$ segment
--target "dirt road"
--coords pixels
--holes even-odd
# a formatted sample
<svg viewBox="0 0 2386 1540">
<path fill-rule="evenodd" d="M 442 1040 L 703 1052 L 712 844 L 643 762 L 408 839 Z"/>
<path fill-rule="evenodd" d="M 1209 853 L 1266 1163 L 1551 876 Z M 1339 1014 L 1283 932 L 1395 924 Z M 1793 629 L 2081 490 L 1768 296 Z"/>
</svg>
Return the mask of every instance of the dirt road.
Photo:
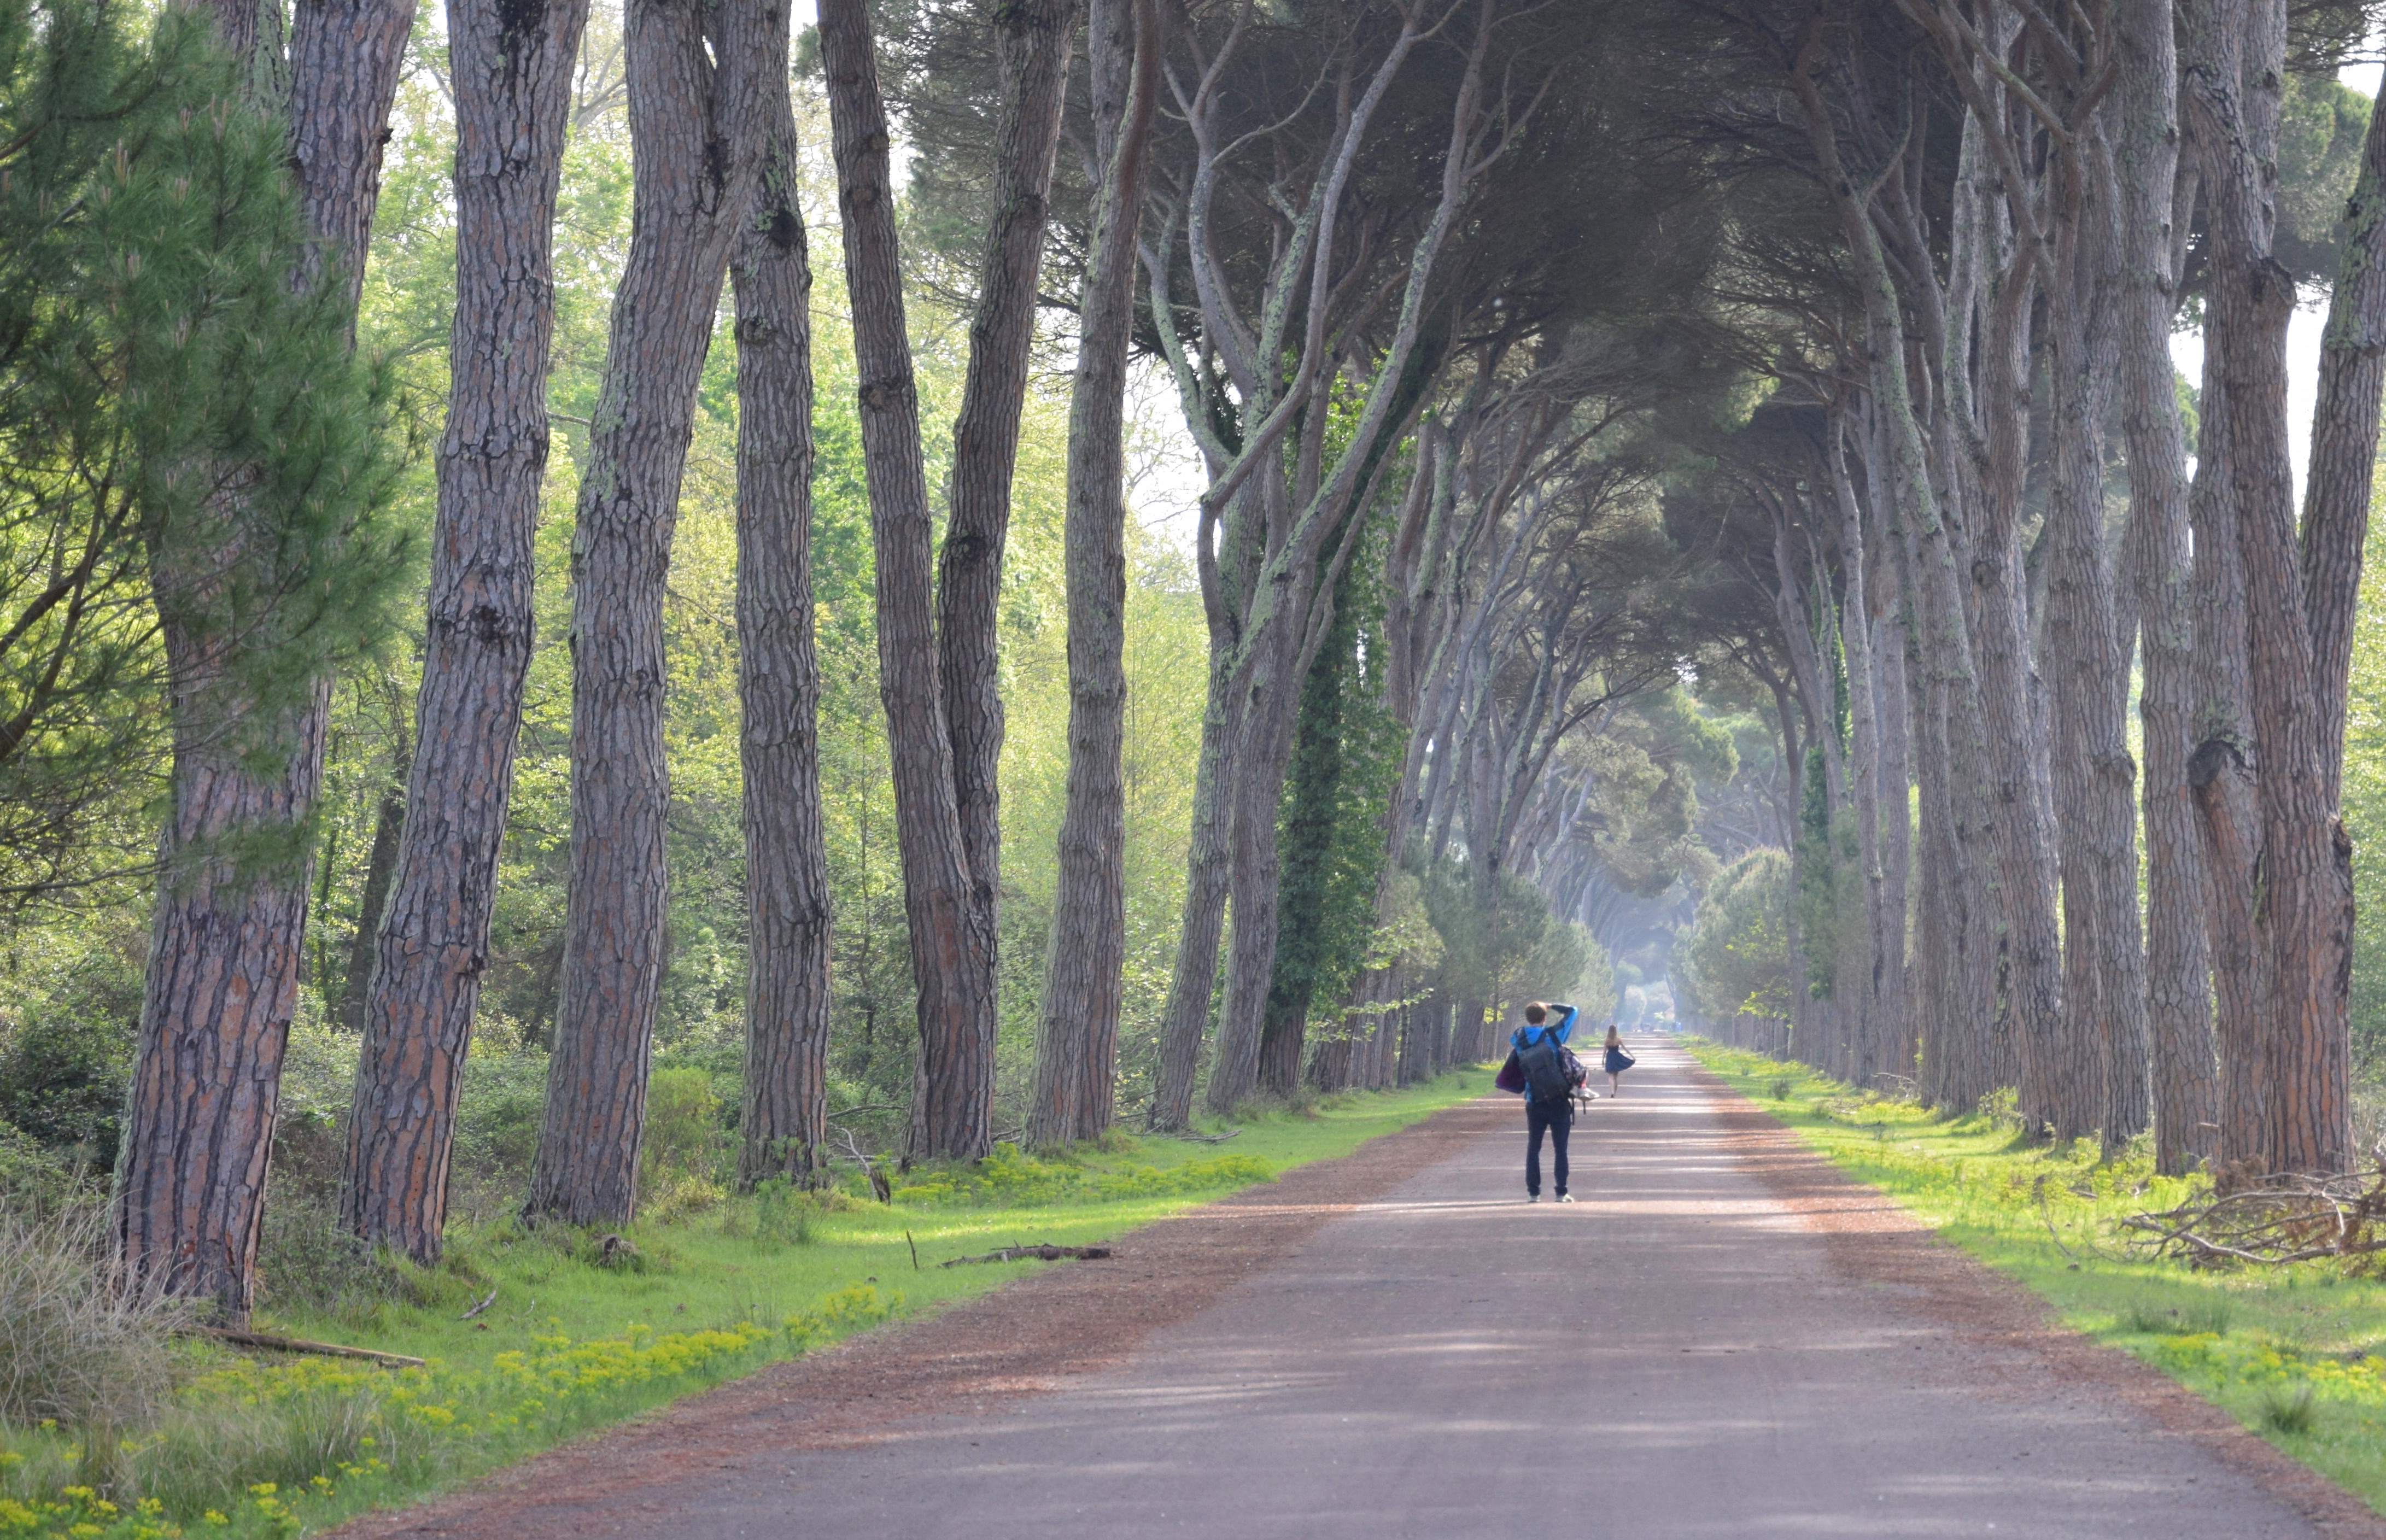
<svg viewBox="0 0 2386 1540">
<path fill-rule="evenodd" d="M 1576 1126 L 1573 1205 L 1522 1202 L 1521 1114 L 1513 1103 L 1464 1109 L 1418 1132 L 1364 1201 L 1278 1203 L 1306 1234 L 1278 1233 L 1261 1262 L 1190 1292 L 1046 1273 L 999 1296 L 1033 1298 L 1040 1339 L 1002 1373 L 934 1388 L 939 1347 L 969 1347 L 972 1308 L 779 1382 L 735 1387 L 665 1419 L 548 1457 L 495 1485 L 370 1525 L 372 1534 L 633 1535 L 1036 1540 L 1074 1533 L 1365 1540 L 1560 1536 L 2162 1536 L 2168 1540 L 2386 1534 L 2365 1509 L 2147 1370 L 2043 1324 L 2029 1296 L 1916 1231 L 1900 1212 L 1841 1179 L 1672 1048 L 1651 1047 L 1616 1102 L 1601 1101 Z M 930 1387 L 875 1416 L 852 1412 L 871 1374 Z"/>
</svg>

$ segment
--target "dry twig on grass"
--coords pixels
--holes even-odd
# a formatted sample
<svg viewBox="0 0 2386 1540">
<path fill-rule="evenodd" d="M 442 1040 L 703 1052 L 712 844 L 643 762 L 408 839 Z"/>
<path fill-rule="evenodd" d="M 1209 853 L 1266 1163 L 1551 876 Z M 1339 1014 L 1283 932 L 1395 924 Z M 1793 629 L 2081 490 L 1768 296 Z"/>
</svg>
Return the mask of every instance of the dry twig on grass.
<svg viewBox="0 0 2386 1540">
<path fill-rule="evenodd" d="M 2377 1171 L 2324 1177 L 2276 1174 L 2256 1178 L 2224 1194 L 2209 1190 L 2171 1209 L 2132 1215 L 2119 1221 L 2137 1249 L 2211 1266 L 2229 1261 L 2278 1265 L 2333 1258 L 2364 1258 L 2386 1249 L 2386 1166 Z"/>
<path fill-rule="evenodd" d="M 243 1330 L 208 1326 L 195 1326 L 188 1329 L 195 1333 L 237 1345 L 285 1352 L 360 1358 L 391 1368 L 424 1368 L 424 1358 L 373 1349 L 345 1346 Z"/>
<path fill-rule="evenodd" d="M 957 1257 L 941 1263 L 941 1267 L 978 1263 L 1003 1262 L 1024 1259 L 1056 1260 L 1064 1258 L 1102 1259 L 1112 1256 L 1110 1247 L 1098 1246 L 1071 1246 L 1046 1244 L 1008 1247 L 983 1255 Z"/>
</svg>

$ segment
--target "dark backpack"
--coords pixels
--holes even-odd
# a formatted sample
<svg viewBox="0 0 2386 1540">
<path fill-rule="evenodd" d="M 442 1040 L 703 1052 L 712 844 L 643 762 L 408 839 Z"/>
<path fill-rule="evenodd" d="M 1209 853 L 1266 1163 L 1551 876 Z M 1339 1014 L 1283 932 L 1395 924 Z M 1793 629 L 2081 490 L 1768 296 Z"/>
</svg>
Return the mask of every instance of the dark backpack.
<svg viewBox="0 0 2386 1540">
<path fill-rule="evenodd" d="M 1574 1057 L 1546 1030 L 1528 1044 L 1518 1048 L 1518 1062 L 1525 1077 L 1526 1099 L 1536 1102 L 1552 1102 L 1568 1097 L 1576 1080 L 1570 1061 Z"/>
</svg>

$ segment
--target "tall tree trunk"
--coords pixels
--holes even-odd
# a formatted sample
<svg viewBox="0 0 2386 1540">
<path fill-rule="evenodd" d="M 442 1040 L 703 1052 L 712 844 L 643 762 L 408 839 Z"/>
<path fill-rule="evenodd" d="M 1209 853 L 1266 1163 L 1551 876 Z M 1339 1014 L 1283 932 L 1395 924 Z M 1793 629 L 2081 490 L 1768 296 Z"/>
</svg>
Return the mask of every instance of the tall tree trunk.
<svg viewBox="0 0 2386 1540">
<path fill-rule="evenodd" d="M 2021 1110 L 2033 1128 L 2049 1121 L 2065 1139 L 2093 1129 L 2103 1120 L 2101 1087 L 2081 1086 L 2062 1076 L 2057 1059 L 2065 1029 L 2060 932 L 2056 917 L 2056 856 L 2052 809 L 2044 794 L 2042 744 L 2031 702 L 2027 592 L 2016 507 L 2008 499 L 2017 482 L 2002 490 L 1990 487 L 1985 501 L 2007 505 L 1986 520 L 1970 568 L 1979 624 L 1972 631 L 1988 767 L 1989 808 L 1995 821 L 2004 925 L 2005 994 L 2016 1027 Z M 2010 407 L 2013 398 L 1992 388 L 1988 405 L 1991 414 Z"/>
<path fill-rule="evenodd" d="M 1889 1067 L 1884 1038 L 1889 1030 L 1888 877 L 1883 861 L 1882 817 L 1889 792 L 1882 774 L 1881 702 L 1873 647 L 1873 620 L 1867 591 L 1868 567 L 1863 513 L 1846 469 L 1840 426 L 1834 422 L 1829 450 L 1845 595 L 1841 620 L 1850 714 L 1852 762 L 1848 768 L 1858 840 L 1858 875 L 1864 887 L 1862 912 L 1861 943 L 1835 990 L 1855 1009 L 1857 1039 L 1850 1045 L 1853 1084 L 1870 1087 L 1877 1073 Z M 1895 965 L 1902 969 L 1903 926 L 1900 916 Z M 1903 784 L 1894 790 L 1901 821 L 1905 814 Z"/>
<path fill-rule="evenodd" d="M 2173 229 L 2193 212 L 2171 207 L 2179 161 L 2174 17 L 2170 0 L 2124 0 L 2116 30 L 2120 69 L 2114 168 L 2123 244 L 2116 312 L 2131 501 L 2131 551 L 2142 652 L 2141 706 L 2146 858 L 2147 1013 L 2154 1057 L 2154 1121 L 2157 1171 L 2180 1175 L 2216 1150 L 2219 1115 L 2210 1006 L 2204 874 L 2186 770 L 2194 699 L 2190 596 L 2192 556 L 2185 471 L 2186 448 L 2167 339 L 2177 301 L 2171 266 Z"/>
<path fill-rule="evenodd" d="M 1230 691 L 1234 646 L 1230 634 L 1212 632 L 1205 709 L 1197 763 L 1188 844 L 1187 889 L 1181 913 L 1178 945 L 1164 1008 L 1149 1128 L 1163 1132 L 1188 1129 L 1199 1080 L 1200 1051 L 1212 1011 L 1231 877 L 1233 818 L 1230 797 L 1233 783 L 1232 742 L 1235 731 Z"/>
<path fill-rule="evenodd" d="M 740 645 L 741 756 L 749 945 L 738 1182 L 743 1189 L 776 1174 L 805 1183 L 818 1169 L 825 1135 L 825 1083 L 831 1006 L 831 902 L 823 822 L 817 727 L 821 681 L 814 638 L 810 570 L 813 382 L 810 349 L 810 269 L 798 194 L 798 147 L 785 70 L 768 84 L 764 152 L 752 214 L 732 257 L 738 376 L 736 620 Z"/>
<path fill-rule="evenodd" d="M 1079 349 L 1073 392 L 1065 531 L 1070 686 L 1069 772 L 1058 851 L 1055 905 L 1038 1017 L 1036 1066 L 1024 1137 L 1032 1148 L 1055 1146 L 1098 1136 L 1112 1122 L 1124 949 L 1124 803 L 1125 557 L 1124 554 L 1124 427 L 1125 376 L 1133 323 L 1143 182 L 1158 94 L 1159 42 L 1153 0 L 1092 0 L 1087 26 L 1099 180 L 1092 252 L 1081 295 Z"/>
<path fill-rule="evenodd" d="M 2207 345 L 2219 351 L 2227 405 L 2237 545 L 2244 571 L 2260 830 L 2258 933 L 2267 964 L 2261 1059 L 2265 1103 L 2259 1146 L 2223 1151 L 2229 1162 L 2252 1161 L 2269 1171 L 2338 1172 L 2352 1161 L 2348 1002 L 2352 895 L 2349 848 L 2335 817 L 2324 752 L 2319 675 L 2300 562 L 2286 422 L 2285 330 L 2295 300 L 2292 278 L 2272 256 L 2278 132 L 2286 23 L 2282 0 L 2226 0 L 2197 11 L 2189 28 L 2186 72 L 2207 158 L 2212 275 Z"/>
<path fill-rule="evenodd" d="M 1241 695 L 1245 733 L 1236 754 L 1231 876 L 1234 925 L 1228 948 L 1226 987 L 1221 1008 L 1217 1051 L 1203 1099 L 1210 1112 L 1224 1115 L 1250 1098 L 1259 1088 L 1260 1046 L 1279 931 L 1281 870 L 1278 813 L 1294 727 L 1284 695 L 1297 694 L 1291 680 L 1300 639 L 1297 626 L 1278 622 L 1257 644 L 1264 651 Z"/>
<path fill-rule="evenodd" d="M 295 845 L 320 786 L 329 680 L 283 720 L 262 727 L 207 642 L 176 623 L 169 602 L 160 606 L 174 745 L 168 812 L 160 837 L 161 880 L 115 1186 L 115 1242 L 133 1286 L 213 1298 L 225 1318 L 245 1321 L 252 1300 L 255 1254 L 282 1067 L 301 960 L 308 886 L 303 857 L 241 869 L 230 851 L 235 844 Z M 259 110 L 287 109 L 293 172 L 309 224 L 321 242 L 299 281 L 319 282 L 333 259 L 353 313 L 378 189 L 382 150 L 413 11 L 411 0 L 329 0 L 299 9 L 291 38 L 287 102 L 273 99 L 284 76 L 278 27 L 252 5 L 225 0 L 216 7 L 224 40 L 245 56 Z M 162 597 L 198 574 L 153 573 Z M 273 762 L 264 769 L 243 747 L 262 747 Z"/>
<path fill-rule="evenodd" d="M 1059 115 L 1074 7 L 1072 0 L 1003 6 L 998 22 L 1002 81 L 994 225 L 989 229 L 963 399 L 956 426 L 949 516 L 938 592 L 931 588 L 931 524 L 920 442 L 916 386 L 905 323 L 886 122 L 865 5 L 832 0 L 822 7 L 821 38 L 832 111 L 876 557 L 881 693 L 887 714 L 921 1041 L 909 1140 L 915 1157 L 976 1158 L 990 1149 L 997 1007 L 995 965 L 999 843 L 997 773 L 1001 731 L 995 610 Z"/>
<path fill-rule="evenodd" d="M 1914 1009 L 1914 981 L 1907 955 L 1912 862 L 1912 818 L 1909 812 L 1912 751 L 1910 693 L 1906 676 L 1906 638 L 1903 622 L 1886 615 L 1875 624 L 1873 667 L 1877 675 L 1882 742 L 1878 768 L 1883 814 L 1881 835 L 1883 894 L 1876 953 L 1881 971 L 1880 1008 L 1887 1034 L 1885 1069 L 1910 1077 L 1917 1068 L 1918 1027 Z"/>
<path fill-rule="evenodd" d="M 2372 112 L 2355 186 L 2345 211 L 2343 244 L 2322 341 L 2321 368 L 2302 524 L 2302 567 L 2313 640 L 2326 795 L 2332 810 L 2340 802 L 2352 642 L 2380 433 L 2381 391 L 2386 393 L 2386 113 Z"/>
<path fill-rule="evenodd" d="M 664 957 L 667 870 L 663 604 L 675 519 L 698 384 L 730 252 L 752 212 L 770 90 L 788 57 L 785 0 L 725 0 L 711 9 L 634 5 L 627 16 L 626 69 L 634 157 L 634 237 L 613 309 L 609 356 L 577 504 L 573 565 L 571 882 L 560 992 L 546 1109 L 524 1211 L 570 1223 L 626 1222 L 634 1214 L 648 1064 Z"/>
<path fill-rule="evenodd" d="M 447 39 L 457 119 L 457 307 L 452 325 L 448 407 L 438 457 L 439 494 L 413 769 L 393 895 L 373 933 L 370 972 L 354 980 L 361 1042 L 342 1198 L 344 1222 L 365 1240 L 390 1245 L 426 1264 L 439 1256 L 460 1077 L 483 970 L 529 659 L 534 644 L 534 541 L 550 434 L 546 393 L 553 320 L 551 262 L 554 213 L 586 0 L 567 0 L 530 14 L 494 0 L 451 0 Z"/>
<path fill-rule="evenodd" d="M 1348 569 L 1334 623 L 1303 680 L 1290 769 L 1282 798 L 1282 848 L 1277 931 L 1260 1036 L 1257 1084 L 1267 1095 L 1289 1098 L 1300 1085 L 1307 1022 L 1330 942 L 1326 930 L 1343 770 L 1342 710 L 1358 636 Z"/>
<path fill-rule="evenodd" d="M 2053 200 L 2065 210 L 2052 233 L 2056 251 L 2044 288 L 2051 347 L 2053 470 L 2047 500 L 2048 596 L 2042 651 L 2055 728 L 2051 763 L 2057 790 L 2065 915 L 2066 1015 L 2062 1075 L 2070 1085 L 2095 1088 L 2088 1123 L 2057 1128 L 2059 1138 L 2099 1131 L 2109 1152 L 2146 1126 L 2150 1065 L 2143 954 L 2139 926 L 2135 769 L 2124 731 L 2129 669 L 2116 622 L 2112 576 L 2103 542 L 2103 425 L 2112 399 L 2113 330 L 2103 307 L 2107 268 L 2118 241 L 2108 148 L 2099 122 L 2090 122 L 2054 169 Z"/>
<path fill-rule="evenodd" d="M 923 1018 L 923 1049 L 911 1126 L 914 1154 L 974 1158 L 988 1149 L 998 994 L 999 762 L 1003 732 L 998 616 L 1002 564 L 1055 158 L 1077 6 L 1076 0 L 1013 0 L 993 8 L 1000 82 L 991 222 L 986 242 L 964 389 L 955 426 L 947 526 L 937 565 L 936 631 L 946 727 L 951 737 L 952 797 L 958 816 L 973 925 L 979 940 L 963 957 L 983 976 L 968 990 L 977 1018 L 936 1023 L 939 1052 L 924 1047 L 931 1025 Z"/>
<path fill-rule="evenodd" d="M 905 319 L 885 118 L 864 0 L 828 0 L 820 10 L 820 38 L 831 109 L 859 384 L 862 443 L 873 519 L 882 700 L 887 716 L 898 839 L 922 1043 L 910 1147 L 918 1154 L 980 1155 L 990 1142 L 991 1088 L 976 1072 L 991 1050 L 987 958 L 992 941 L 980 928 L 953 791 L 952 745 L 945 721 L 931 606 L 931 519 L 923 464 L 915 380 Z"/>
<path fill-rule="evenodd" d="M 2259 837 L 2250 715 L 2250 657 L 2242 566 L 2236 540 L 2228 398 L 2222 386 L 2219 347 L 2206 346 L 2196 473 L 2189 500 L 2193 568 L 2189 597 L 2193 628 L 2190 689 L 2193 708 L 2187 777 L 2197 817 L 2213 986 L 2219 1108 L 2216 1152 L 2224 1165 L 2261 1164 L 2265 1098 L 2260 1060 L 2265 969 L 2253 910 Z"/>
</svg>

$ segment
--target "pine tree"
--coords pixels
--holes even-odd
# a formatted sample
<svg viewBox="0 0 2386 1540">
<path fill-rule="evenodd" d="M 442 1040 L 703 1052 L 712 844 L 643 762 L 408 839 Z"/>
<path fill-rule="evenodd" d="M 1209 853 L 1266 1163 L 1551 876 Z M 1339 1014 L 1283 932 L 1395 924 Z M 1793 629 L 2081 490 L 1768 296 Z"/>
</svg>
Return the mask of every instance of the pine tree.
<svg viewBox="0 0 2386 1540">
<path fill-rule="evenodd" d="M 344 653 L 381 615 L 383 550 L 341 554 L 354 523 L 387 489 L 378 436 L 379 384 L 326 354 L 321 309 L 258 276 L 269 253 L 295 253 L 299 232 L 266 119 L 223 105 L 235 81 L 200 19 L 172 11 L 144 39 L 115 11 L 14 0 L 0 11 L 0 891 L 27 892 L 140 861 L 119 814 L 162 768 L 166 670 L 146 564 L 208 537 L 216 483 L 194 468 L 288 444 L 257 475 L 248 527 L 272 538 L 253 544 L 177 616 L 213 639 L 245 686 L 282 701 L 313 658 Z M 303 591 L 330 575 L 361 612 Z M 250 327 L 273 347 L 266 356 L 235 345 Z"/>
<path fill-rule="evenodd" d="M 484 0 L 454 0 L 448 14 L 448 57 L 457 113 L 458 255 L 446 422 L 438 454 L 439 520 L 432 570 L 417 749 L 395 820 L 387 799 L 374 844 L 377 862 L 395 824 L 396 872 L 376 865 L 389 900 L 379 906 L 369 885 L 358 947 L 373 960 L 347 981 L 362 1038 L 343 1200 L 345 1221 L 366 1240 L 393 1245 L 426 1263 L 439 1255 L 458 1091 L 485 955 L 534 625 L 532 605 L 534 535 L 549 438 L 546 396 L 553 321 L 552 235 L 572 75 L 588 8 L 584 0 L 544 6 L 529 26 L 519 8 Z"/>
<path fill-rule="evenodd" d="M 149 726 L 170 716 L 176 771 L 162 850 L 158 918 L 119 1171 L 117 1227 L 128 1269 L 142 1285 L 213 1297 L 233 1317 L 245 1312 L 283 1040 L 294 1003 L 304 899 L 305 819 L 320 761 L 320 682 L 388 626 L 404 571 L 402 535 L 382 518 L 395 469 L 383 381 L 349 353 L 350 296 L 339 283 L 291 284 L 310 261 L 314 220 L 290 178 L 287 130 L 243 92 L 246 63 L 223 52 L 206 18 L 170 8 L 139 41 L 116 11 L 15 4 L 0 13 L 0 269 L 6 544 L 11 566 L 41 550 L 55 598 L 23 605 L 6 668 L 18 807 L 89 805 L 79 777 L 111 778 L 147 763 Z M 28 642 L 47 657 L 20 671 Z"/>
</svg>

